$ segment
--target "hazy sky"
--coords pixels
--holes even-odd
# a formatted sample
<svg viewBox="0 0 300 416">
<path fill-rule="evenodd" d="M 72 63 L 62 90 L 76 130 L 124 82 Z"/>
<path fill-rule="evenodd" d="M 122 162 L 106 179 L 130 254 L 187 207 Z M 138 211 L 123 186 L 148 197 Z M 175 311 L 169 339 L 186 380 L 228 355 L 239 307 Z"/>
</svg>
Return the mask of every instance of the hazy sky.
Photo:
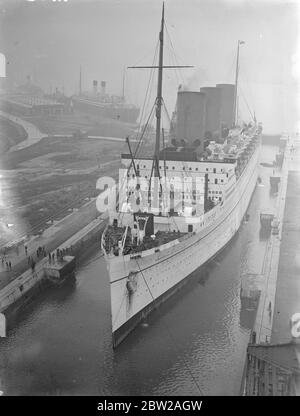
<svg viewBox="0 0 300 416">
<path fill-rule="evenodd" d="M 297 118 L 297 104 L 299 92 L 299 79 L 295 78 L 300 70 L 300 65 L 292 60 L 300 59 L 297 47 L 299 16 L 297 1 L 265 0 L 165 0 L 166 25 L 172 41 L 172 45 L 166 39 L 165 64 L 174 64 L 171 51 L 173 44 L 179 64 L 195 65 L 194 69 L 164 71 L 164 94 L 169 113 L 173 112 L 178 84 L 183 82 L 196 91 L 202 86 L 208 86 L 220 82 L 233 82 L 237 39 L 247 42 L 241 48 L 240 73 L 240 96 L 239 101 L 242 115 L 248 120 L 247 105 L 256 112 L 257 118 L 263 122 L 264 131 L 270 133 L 293 129 Z M 79 66 L 82 65 L 84 89 L 91 89 L 92 79 L 107 80 L 107 91 L 121 95 L 123 66 L 138 64 L 143 65 L 152 64 L 159 29 L 162 0 L 69 0 L 65 3 L 48 0 L 0 0 L 1 12 L 0 51 L 7 55 L 7 76 L 15 82 L 22 83 L 29 73 L 35 83 L 43 87 L 46 92 L 64 86 L 65 93 L 70 94 L 78 91 L 79 79 Z M 126 100 L 142 105 L 149 76 L 149 70 L 126 70 Z"/>
</svg>

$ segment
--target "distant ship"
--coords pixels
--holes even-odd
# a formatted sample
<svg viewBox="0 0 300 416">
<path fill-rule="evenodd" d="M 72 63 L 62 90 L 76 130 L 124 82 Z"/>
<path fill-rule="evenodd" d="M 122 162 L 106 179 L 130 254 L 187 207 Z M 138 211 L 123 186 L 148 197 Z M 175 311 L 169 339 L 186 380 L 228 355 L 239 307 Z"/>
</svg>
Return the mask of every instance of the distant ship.
<svg viewBox="0 0 300 416">
<path fill-rule="evenodd" d="M 176 136 L 171 145 L 165 146 L 161 126 L 162 88 L 164 28 L 164 12 L 163 8 L 159 38 L 160 48 L 158 68 L 157 96 L 155 101 L 156 129 L 156 139 L 152 157 L 141 155 L 137 157 L 128 140 L 129 154 L 122 154 L 122 161 L 127 170 L 119 184 L 117 210 L 109 210 L 110 222 L 103 234 L 101 243 L 107 265 L 110 283 L 113 347 L 117 346 L 149 313 L 185 284 L 192 273 L 218 253 L 235 235 L 245 215 L 257 182 L 262 126 L 255 121 L 241 128 L 236 125 L 237 84 L 219 84 L 215 87 L 205 88 L 201 92 L 178 91 L 176 115 L 173 127 Z M 223 124 L 227 116 L 228 128 L 221 128 L 218 137 L 214 134 L 208 134 L 208 127 L 212 130 L 215 122 Z"/>
<path fill-rule="evenodd" d="M 101 80 L 101 91 L 98 93 L 98 80 L 93 80 L 93 91 L 89 93 L 85 92 L 81 92 L 81 87 L 78 95 L 72 96 L 72 106 L 80 111 L 85 113 L 130 123 L 136 123 L 140 111 L 138 107 L 132 104 L 127 103 L 123 92 L 123 96 L 111 95 L 106 93 L 106 82 Z M 123 91 L 124 93 L 124 86 Z"/>
</svg>

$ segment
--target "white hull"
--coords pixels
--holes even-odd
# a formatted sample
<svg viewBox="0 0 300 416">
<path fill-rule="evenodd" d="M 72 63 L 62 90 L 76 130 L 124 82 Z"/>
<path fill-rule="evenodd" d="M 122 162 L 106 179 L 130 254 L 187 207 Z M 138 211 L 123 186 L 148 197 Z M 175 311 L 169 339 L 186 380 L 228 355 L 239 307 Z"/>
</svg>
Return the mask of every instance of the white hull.
<svg viewBox="0 0 300 416">
<path fill-rule="evenodd" d="M 110 278 L 111 294 L 113 345 L 118 345 L 128 334 L 148 313 L 180 287 L 185 279 L 222 249 L 232 238 L 238 230 L 248 207 L 257 181 L 257 171 L 260 146 L 258 146 L 237 182 L 234 191 L 222 206 L 218 206 L 211 211 L 214 216 L 203 230 L 194 234 L 189 234 L 188 238 L 184 238 L 176 244 L 157 252 L 153 249 L 143 253 L 139 258 L 133 258 L 129 255 L 123 256 L 106 256 L 107 264 Z M 128 291 L 128 274 L 132 279 L 132 285 Z"/>
</svg>

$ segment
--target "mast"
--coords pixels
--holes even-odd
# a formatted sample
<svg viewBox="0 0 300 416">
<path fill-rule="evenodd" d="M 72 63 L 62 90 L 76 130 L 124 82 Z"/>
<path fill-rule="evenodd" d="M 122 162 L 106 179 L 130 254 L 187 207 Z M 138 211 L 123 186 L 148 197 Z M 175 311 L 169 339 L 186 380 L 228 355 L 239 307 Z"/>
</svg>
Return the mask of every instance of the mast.
<svg viewBox="0 0 300 416">
<path fill-rule="evenodd" d="M 234 98 L 233 117 L 233 124 L 235 127 L 237 120 L 237 98 L 238 84 L 239 66 L 239 51 L 240 45 L 244 44 L 246 42 L 239 40 L 238 39 L 237 52 L 236 68 L 235 79 L 235 83 Z"/>
<path fill-rule="evenodd" d="M 160 177 L 159 170 L 159 160 L 160 142 L 161 120 L 161 109 L 163 100 L 162 95 L 162 87 L 163 73 L 163 69 L 184 68 L 191 68 L 194 66 L 186 65 L 178 65 L 174 66 L 170 65 L 163 66 L 163 55 L 164 33 L 164 2 L 163 4 L 162 11 L 161 26 L 159 34 L 159 61 L 158 66 L 130 66 L 126 68 L 131 69 L 158 69 L 158 73 L 157 94 L 155 102 L 156 108 L 156 134 L 155 149 L 153 158 L 152 171 L 151 170 L 150 182 L 152 176 L 153 170 L 156 177 Z"/>
<path fill-rule="evenodd" d="M 125 66 L 123 69 L 123 73 L 122 88 L 122 98 L 125 103 Z"/>
<path fill-rule="evenodd" d="M 159 161 L 160 141 L 161 119 L 162 94 L 162 88 L 163 66 L 163 53 L 164 31 L 164 2 L 163 5 L 162 10 L 161 29 L 159 35 L 159 46 L 160 44 L 159 53 L 158 76 L 157 94 L 156 103 L 156 133 L 155 152 L 154 156 L 155 160 L 155 176 L 158 177 L 160 176 L 159 171 Z"/>
<path fill-rule="evenodd" d="M 79 94 L 81 97 L 82 93 L 82 77 L 81 66 L 80 64 L 80 68 L 79 81 Z"/>
</svg>

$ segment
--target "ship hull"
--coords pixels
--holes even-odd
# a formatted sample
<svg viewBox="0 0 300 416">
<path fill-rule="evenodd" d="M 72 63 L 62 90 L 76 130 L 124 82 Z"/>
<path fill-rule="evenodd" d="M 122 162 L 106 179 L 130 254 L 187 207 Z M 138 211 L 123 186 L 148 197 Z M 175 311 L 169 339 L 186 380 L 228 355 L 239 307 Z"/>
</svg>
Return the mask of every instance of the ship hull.
<svg viewBox="0 0 300 416">
<path fill-rule="evenodd" d="M 224 248 L 231 240 L 238 230 L 246 212 L 256 185 L 259 150 L 258 146 L 236 184 L 234 192 L 218 211 L 210 225 L 203 230 L 184 239 L 174 246 L 159 252 L 133 259 L 130 256 L 107 258 L 108 271 L 110 276 L 112 319 L 113 344 L 114 348 L 131 332 L 138 323 L 146 317 L 149 313 L 181 288 L 190 278 L 194 272 L 210 260 Z M 134 284 L 128 291 L 128 276 L 130 276 Z"/>
<path fill-rule="evenodd" d="M 84 100 L 80 100 L 73 97 L 74 109 L 84 113 L 93 115 L 112 119 L 128 123 L 132 123 L 132 124 L 136 123 L 139 113 L 139 109 L 135 107 L 127 107 L 125 106 L 121 107 L 110 105 L 102 105 L 98 103 L 92 101 Z"/>
</svg>

